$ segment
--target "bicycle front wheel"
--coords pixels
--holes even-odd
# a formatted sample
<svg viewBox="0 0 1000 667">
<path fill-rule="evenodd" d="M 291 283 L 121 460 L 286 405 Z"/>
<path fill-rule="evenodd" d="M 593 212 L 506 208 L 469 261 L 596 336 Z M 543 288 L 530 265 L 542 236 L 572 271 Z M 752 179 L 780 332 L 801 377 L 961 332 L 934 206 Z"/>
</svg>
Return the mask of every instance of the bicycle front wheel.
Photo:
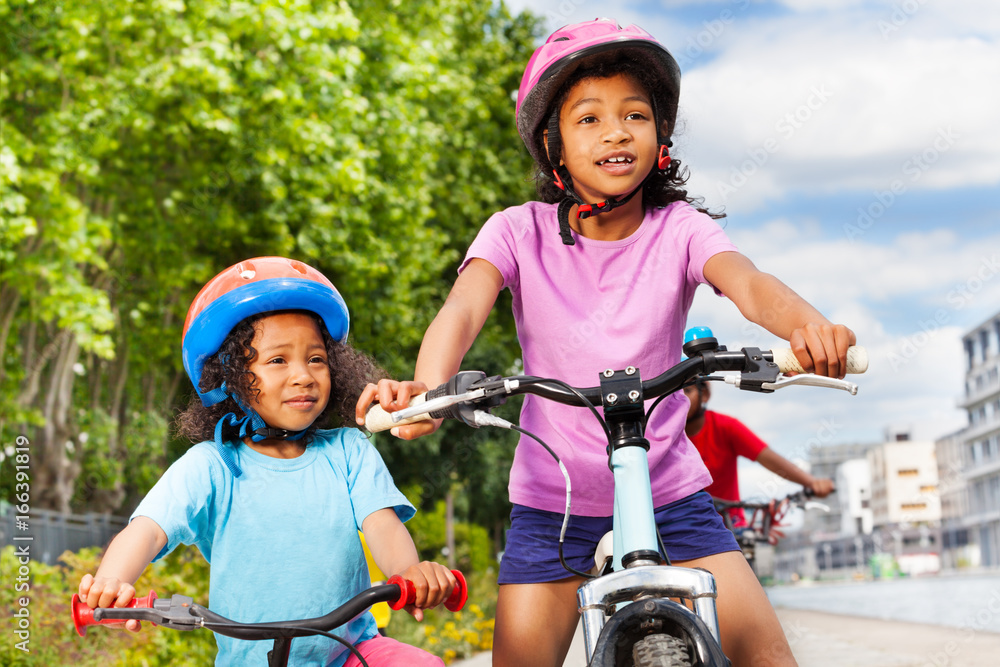
<svg viewBox="0 0 1000 667">
<path fill-rule="evenodd" d="M 687 642 L 682 638 L 664 634 L 652 634 L 635 643 L 632 651 L 634 667 L 691 667 L 693 663 L 689 654 Z"/>
</svg>

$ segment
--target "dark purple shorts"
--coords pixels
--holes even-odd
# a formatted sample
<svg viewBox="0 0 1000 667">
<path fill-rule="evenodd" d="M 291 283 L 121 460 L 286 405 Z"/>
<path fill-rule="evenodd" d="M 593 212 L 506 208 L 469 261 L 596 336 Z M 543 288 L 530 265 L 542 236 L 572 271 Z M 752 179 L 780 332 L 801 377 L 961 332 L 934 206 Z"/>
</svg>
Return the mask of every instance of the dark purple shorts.
<svg viewBox="0 0 1000 667">
<path fill-rule="evenodd" d="M 498 582 L 502 584 L 551 582 L 573 576 L 559 563 L 558 546 L 563 514 L 514 505 L 511 515 L 511 527 L 507 533 L 506 549 L 501 560 Z M 684 561 L 730 551 L 739 551 L 739 547 L 731 531 L 726 528 L 708 493 L 702 491 L 654 510 L 655 518 L 671 561 Z M 575 569 L 586 572 L 593 568 L 597 543 L 612 527 L 613 517 L 589 517 L 572 515 L 565 536 L 563 551 L 566 562 Z"/>
</svg>

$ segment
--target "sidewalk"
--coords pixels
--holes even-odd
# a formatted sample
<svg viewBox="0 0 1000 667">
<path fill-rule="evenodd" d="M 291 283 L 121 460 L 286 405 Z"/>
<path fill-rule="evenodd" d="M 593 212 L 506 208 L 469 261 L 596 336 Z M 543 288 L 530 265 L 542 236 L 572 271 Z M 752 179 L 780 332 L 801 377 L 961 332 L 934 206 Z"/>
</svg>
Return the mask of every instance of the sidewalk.
<svg viewBox="0 0 1000 667">
<path fill-rule="evenodd" d="M 800 667 L 994 667 L 1000 663 L 1000 634 L 948 627 L 845 616 L 809 611 L 778 608 L 777 613 Z M 585 667 L 585 660 L 581 632 L 577 631 L 564 667 Z M 491 654 L 487 652 L 453 664 L 462 667 L 491 667 Z"/>
<path fill-rule="evenodd" d="M 800 667 L 841 667 L 845 665 L 860 667 L 993 667 L 1000 664 L 1000 634 L 976 630 L 838 615 L 809 611 L 777 608 L 778 615 Z"/>
</svg>

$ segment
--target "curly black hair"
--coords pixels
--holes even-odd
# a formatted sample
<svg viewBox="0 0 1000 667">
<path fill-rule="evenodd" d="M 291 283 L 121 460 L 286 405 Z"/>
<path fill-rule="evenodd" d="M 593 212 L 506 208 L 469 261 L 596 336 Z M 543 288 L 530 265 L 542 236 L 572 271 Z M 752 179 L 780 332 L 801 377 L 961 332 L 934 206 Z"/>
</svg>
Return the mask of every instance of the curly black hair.
<svg viewBox="0 0 1000 667">
<path fill-rule="evenodd" d="M 325 409 L 307 431 L 304 442 L 308 443 L 316 429 L 343 427 L 357 427 L 354 417 L 357 399 L 368 382 L 375 382 L 386 375 L 370 357 L 346 344 L 342 344 L 333 339 L 319 315 L 306 311 L 271 311 L 246 318 L 234 327 L 222 344 L 218 352 L 206 361 L 202 371 L 200 387 L 202 392 L 212 390 L 225 382 L 227 389 L 245 404 L 252 405 L 260 391 L 255 387 L 256 377 L 249 367 L 258 354 L 252 345 L 258 322 L 268 316 L 290 312 L 298 312 L 311 316 L 316 322 L 325 343 L 331 379 L 330 399 Z M 215 428 L 220 419 L 230 412 L 242 418 L 244 412 L 232 397 L 210 407 L 205 407 L 196 393 L 192 398 L 187 408 L 178 415 L 176 422 L 179 433 L 194 442 L 214 439 Z M 229 440 L 238 436 L 233 430 L 224 428 L 223 440 Z"/>
<path fill-rule="evenodd" d="M 606 79 L 621 75 L 627 76 L 643 89 L 655 100 L 660 117 L 655 122 L 662 122 L 663 109 L 676 103 L 672 100 L 656 92 L 663 87 L 650 68 L 637 66 L 637 62 L 626 55 L 597 56 L 574 71 L 560 88 L 548 112 L 561 109 L 572 88 L 581 81 L 588 79 Z M 717 219 L 725 217 L 725 213 L 713 213 L 704 207 L 704 198 L 690 197 L 684 186 L 689 178 L 689 170 L 681 164 L 680 160 L 673 158 L 666 170 L 655 169 L 643 187 L 643 204 L 645 208 L 664 207 L 676 201 L 686 201 L 699 211 Z M 552 165 L 547 161 L 543 163 L 536 162 L 536 172 L 534 176 L 539 200 L 548 203 L 560 203 L 567 195 L 555 183 Z M 669 127 L 668 135 L 673 133 L 675 127 Z M 544 145 L 540 153 L 545 154 Z M 542 141 L 540 132 L 538 141 Z"/>
</svg>

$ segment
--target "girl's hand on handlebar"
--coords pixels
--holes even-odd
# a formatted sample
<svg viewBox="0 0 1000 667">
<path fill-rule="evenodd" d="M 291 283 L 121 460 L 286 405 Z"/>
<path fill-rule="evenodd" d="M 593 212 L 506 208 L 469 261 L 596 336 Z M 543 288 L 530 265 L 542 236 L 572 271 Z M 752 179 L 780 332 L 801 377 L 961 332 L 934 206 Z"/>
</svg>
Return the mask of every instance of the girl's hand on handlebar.
<svg viewBox="0 0 1000 667">
<path fill-rule="evenodd" d="M 793 331 L 789 339 L 790 346 L 799 362 L 806 371 L 819 375 L 844 379 L 846 374 L 847 364 L 847 348 L 856 344 L 856 337 L 853 331 L 843 325 L 809 323 Z"/>
<path fill-rule="evenodd" d="M 112 607 L 121 608 L 126 607 L 135 595 L 135 589 L 131 584 L 112 577 L 100 577 L 95 579 L 92 575 L 86 573 L 81 580 L 78 591 L 79 596 L 91 609 Z M 126 629 L 135 632 L 141 629 L 140 621 L 135 620 L 127 620 L 125 624 Z"/>
<path fill-rule="evenodd" d="M 447 599 L 457 584 L 457 580 L 450 570 L 444 566 L 434 562 L 424 561 L 408 568 L 399 574 L 403 578 L 412 582 L 416 593 L 415 604 L 405 606 L 405 610 L 409 613 L 418 621 L 423 621 L 423 609 L 436 607 Z"/>
<path fill-rule="evenodd" d="M 387 412 L 394 412 L 407 407 L 411 397 L 427 392 L 427 387 L 424 383 L 415 381 L 407 381 L 401 382 L 388 379 L 382 379 L 376 384 L 368 384 L 359 398 L 356 408 L 356 419 L 359 425 L 364 425 L 367 411 L 371 404 L 376 402 Z M 410 440 L 435 432 L 441 423 L 441 419 L 417 422 L 412 424 L 393 427 L 390 431 L 392 435 L 405 440 Z"/>
</svg>

